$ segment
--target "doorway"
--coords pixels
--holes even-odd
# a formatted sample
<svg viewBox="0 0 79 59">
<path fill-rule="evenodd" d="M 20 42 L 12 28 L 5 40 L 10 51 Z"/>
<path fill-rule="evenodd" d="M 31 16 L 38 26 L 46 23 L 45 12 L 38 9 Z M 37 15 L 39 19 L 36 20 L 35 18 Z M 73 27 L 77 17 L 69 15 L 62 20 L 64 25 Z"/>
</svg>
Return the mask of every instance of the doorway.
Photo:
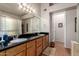
<svg viewBox="0 0 79 59">
<path fill-rule="evenodd" d="M 22 34 L 24 34 L 25 30 L 24 29 L 24 24 L 21 25 L 22 30 Z"/>
<path fill-rule="evenodd" d="M 77 31 L 76 25 L 77 27 L 76 23 L 78 23 L 76 21 L 77 17 L 76 19 L 77 15 L 76 8 L 72 9 L 70 9 L 63 11 L 57 12 L 59 11 L 55 12 L 51 12 L 50 15 L 50 42 L 52 42 L 59 41 L 64 43 L 64 47 L 67 48 L 71 49 L 69 48 L 71 48 L 71 43 L 72 41 L 76 41 L 77 37 L 76 39 Z M 65 19 L 61 21 L 64 21 L 63 22 L 63 23 L 62 25 L 60 21 L 62 20 L 60 19 Z M 58 19 L 58 20 L 57 21 L 57 19 Z M 58 26 L 58 24 L 59 24 L 59 25 Z M 62 31 L 61 32 L 61 30 L 62 30 Z M 60 31 L 60 32 L 59 33 L 59 31 Z M 63 34 L 62 35 L 62 33 L 63 33 Z M 64 39 L 63 40 L 63 38 L 64 38 Z"/>
<path fill-rule="evenodd" d="M 28 27 L 29 27 L 27 22 L 26 27 L 26 32 L 28 32 Z"/>
<path fill-rule="evenodd" d="M 65 46 L 66 41 L 66 37 L 65 39 L 66 35 L 66 30 L 65 32 L 66 28 L 66 19 L 65 12 L 59 12 L 57 13 L 53 13 L 52 16 L 52 27 L 53 37 L 53 41 L 56 41 L 64 43 Z"/>
</svg>

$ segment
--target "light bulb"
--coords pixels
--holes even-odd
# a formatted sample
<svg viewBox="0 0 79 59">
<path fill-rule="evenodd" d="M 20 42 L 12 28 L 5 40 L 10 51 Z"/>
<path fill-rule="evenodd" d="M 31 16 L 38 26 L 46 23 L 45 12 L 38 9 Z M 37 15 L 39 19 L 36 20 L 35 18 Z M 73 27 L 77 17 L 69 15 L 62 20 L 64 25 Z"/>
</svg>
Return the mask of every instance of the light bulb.
<svg viewBox="0 0 79 59">
<path fill-rule="evenodd" d="M 27 13 L 29 10 L 30 9 L 26 9 Z"/>
<path fill-rule="evenodd" d="M 29 10 L 29 14 L 30 13 L 33 11 Z"/>
<path fill-rule="evenodd" d="M 27 6 L 28 9 L 31 7 Z"/>
<path fill-rule="evenodd" d="M 24 6 L 26 6 L 26 3 L 21 4 Z"/>
<path fill-rule="evenodd" d="M 35 12 L 35 10 L 33 9 L 34 14 Z"/>
<path fill-rule="evenodd" d="M 22 5 L 19 5 L 20 10 L 22 7 Z"/>
<path fill-rule="evenodd" d="M 23 6 L 23 10 L 26 10 L 25 6 L 24 8 Z"/>
<path fill-rule="evenodd" d="M 33 10 L 32 6 L 31 8 L 30 6 L 30 10 Z"/>
<path fill-rule="evenodd" d="M 21 3 L 18 3 L 20 10 L 22 7 Z"/>
</svg>

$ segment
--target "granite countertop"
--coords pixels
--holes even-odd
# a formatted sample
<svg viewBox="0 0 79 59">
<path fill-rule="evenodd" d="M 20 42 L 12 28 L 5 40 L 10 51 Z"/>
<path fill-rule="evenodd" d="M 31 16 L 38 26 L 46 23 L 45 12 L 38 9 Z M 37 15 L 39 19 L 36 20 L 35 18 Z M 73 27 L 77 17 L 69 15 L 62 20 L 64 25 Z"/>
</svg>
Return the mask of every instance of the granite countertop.
<svg viewBox="0 0 79 59">
<path fill-rule="evenodd" d="M 11 42 L 7 45 L 9 46 L 4 47 L 0 47 L 0 51 L 3 51 L 7 49 L 15 47 L 22 44 L 27 42 L 30 41 L 34 40 L 35 39 L 46 35 L 42 34 L 38 34 L 40 35 L 29 38 L 20 38 L 21 39 L 27 39 L 20 42 L 15 43 L 11 43 Z M 19 41 L 19 37 L 18 39 Z"/>
</svg>

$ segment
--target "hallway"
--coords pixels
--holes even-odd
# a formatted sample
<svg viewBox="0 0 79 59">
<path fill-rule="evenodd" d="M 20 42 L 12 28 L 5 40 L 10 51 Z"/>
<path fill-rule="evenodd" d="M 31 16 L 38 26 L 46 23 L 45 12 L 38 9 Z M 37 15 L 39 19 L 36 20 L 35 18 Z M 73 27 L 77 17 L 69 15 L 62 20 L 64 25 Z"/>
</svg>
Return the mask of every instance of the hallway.
<svg viewBox="0 0 79 59">
<path fill-rule="evenodd" d="M 50 47 L 46 48 L 47 49 L 43 52 L 43 56 L 70 56 L 71 55 L 70 50 L 71 49 L 64 48 L 64 44 L 61 42 L 56 41 L 55 43 L 55 47 L 54 48 Z"/>
<path fill-rule="evenodd" d="M 70 49 L 68 49 L 64 48 L 64 43 L 60 42 L 57 42 L 56 40 L 55 45 L 56 51 L 55 52 L 55 56 L 70 56 Z"/>
</svg>

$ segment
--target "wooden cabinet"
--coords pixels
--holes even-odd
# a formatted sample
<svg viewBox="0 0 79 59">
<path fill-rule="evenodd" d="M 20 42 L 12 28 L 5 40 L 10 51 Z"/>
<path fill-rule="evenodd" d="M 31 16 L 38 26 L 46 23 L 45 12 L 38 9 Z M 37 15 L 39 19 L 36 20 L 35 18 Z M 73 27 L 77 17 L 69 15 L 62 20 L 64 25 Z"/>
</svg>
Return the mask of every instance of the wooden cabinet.
<svg viewBox="0 0 79 59">
<path fill-rule="evenodd" d="M 25 50 L 26 49 L 25 45 L 26 47 L 26 44 L 22 44 L 22 45 L 17 46 L 13 48 L 11 48 L 7 50 L 6 51 L 6 56 L 14 56 L 21 52 Z"/>
<path fill-rule="evenodd" d="M 39 56 L 42 52 L 42 45 L 38 47 L 36 51 L 36 55 Z"/>
<path fill-rule="evenodd" d="M 46 37 L 44 35 L 43 40 L 43 51 L 45 49 L 46 45 L 45 46 L 46 42 Z"/>
<path fill-rule="evenodd" d="M 36 41 L 36 47 L 40 47 L 38 46 L 42 45 L 42 38 L 38 38 Z"/>
<path fill-rule="evenodd" d="M 35 40 L 32 40 L 34 41 L 27 42 L 27 56 L 35 56 L 36 55 L 35 52 L 36 54 L 35 50 L 36 52 L 35 47 Z"/>
<path fill-rule="evenodd" d="M 49 39 L 48 35 L 47 35 L 43 37 L 43 51 L 49 44 L 49 40 L 47 39 Z"/>
<path fill-rule="evenodd" d="M 26 51 L 25 50 L 21 52 L 16 55 L 17 56 L 25 56 L 26 55 Z"/>
<path fill-rule="evenodd" d="M 34 40 L 27 42 L 27 48 L 34 46 L 35 46 L 35 40 Z"/>
<path fill-rule="evenodd" d="M 39 38 L 36 40 L 36 55 L 39 56 L 42 52 L 42 45 L 43 47 L 42 42 L 43 44 L 42 40 L 43 42 L 42 38 L 43 37 Z"/>
<path fill-rule="evenodd" d="M 1 51 L 3 52 L 0 52 L 0 56 L 5 56 L 5 51 Z"/>
<path fill-rule="evenodd" d="M 35 56 L 35 47 L 34 46 L 29 48 L 27 50 L 27 56 Z"/>
<path fill-rule="evenodd" d="M 49 45 L 49 39 L 48 41 L 49 37 L 47 34 L 46 37 L 45 43 L 46 47 Z"/>
<path fill-rule="evenodd" d="M 1 52 L 0 51 L 0 56 L 36 56 L 34 55 L 38 56 L 42 53 L 44 49 L 48 46 L 48 41 L 49 43 L 48 39 L 48 35 L 44 36 L 38 38 L 31 41 L 29 41 L 26 43 L 13 47 Z"/>
</svg>

